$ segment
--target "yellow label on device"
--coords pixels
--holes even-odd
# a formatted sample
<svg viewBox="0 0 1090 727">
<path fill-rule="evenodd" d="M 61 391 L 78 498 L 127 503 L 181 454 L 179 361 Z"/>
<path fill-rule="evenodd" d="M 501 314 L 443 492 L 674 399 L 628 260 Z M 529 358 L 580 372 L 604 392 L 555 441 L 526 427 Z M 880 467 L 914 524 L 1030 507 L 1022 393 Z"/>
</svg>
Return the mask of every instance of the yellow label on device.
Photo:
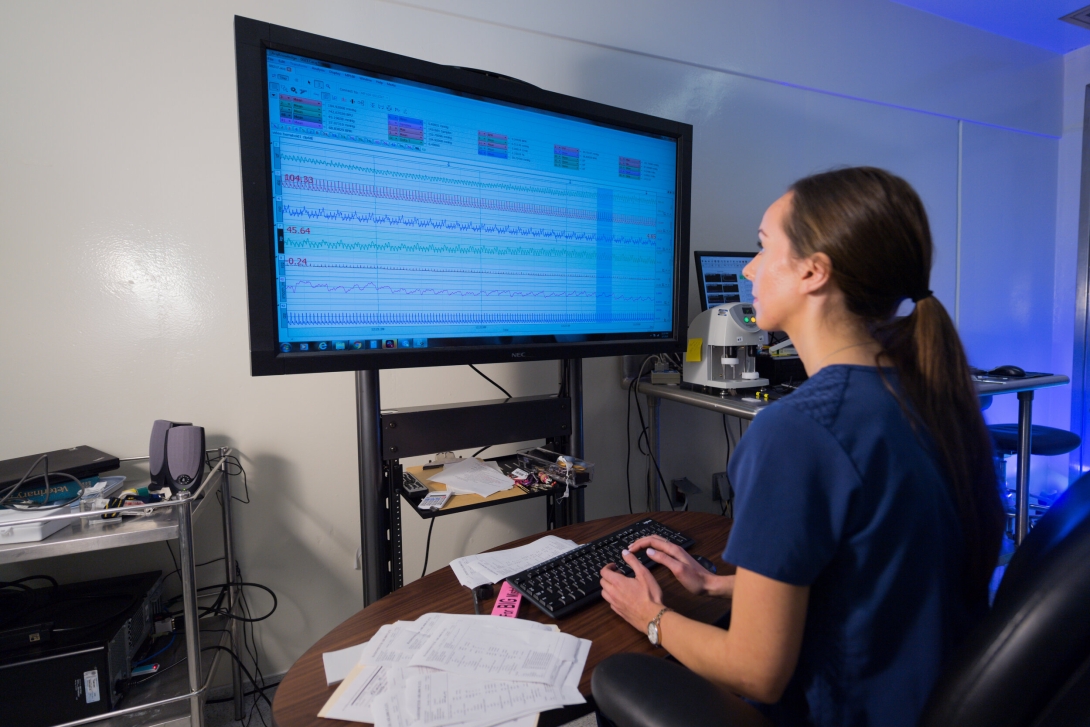
<svg viewBox="0 0 1090 727">
<path fill-rule="evenodd" d="M 699 362 L 702 360 L 703 340 L 702 338 L 688 338 L 688 343 L 685 360 L 688 362 Z"/>
</svg>

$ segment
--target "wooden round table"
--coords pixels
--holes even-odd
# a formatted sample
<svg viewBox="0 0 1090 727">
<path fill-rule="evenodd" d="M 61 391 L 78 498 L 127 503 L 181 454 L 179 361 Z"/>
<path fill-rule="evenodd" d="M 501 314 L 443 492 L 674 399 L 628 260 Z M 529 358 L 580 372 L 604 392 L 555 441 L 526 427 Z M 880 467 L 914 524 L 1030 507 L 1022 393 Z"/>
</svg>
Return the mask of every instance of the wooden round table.
<svg viewBox="0 0 1090 727">
<path fill-rule="evenodd" d="M 358 724 L 320 718 L 316 715 L 337 687 L 326 685 L 322 653 L 341 649 L 367 641 L 382 625 L 399 620 L 411 621 L 428 612 L 473 614 L 473 602 L 470 590 L 460 586 L 449 565 L 397 590 L 360 611 L 329 632 L 295 662 L 278 687 L 273 702 L 272 716 L 275 727 L 329 727 Z M 660 512 L 617 516 L 559 528 L 547 533 L 582 543 L 588 542 L 650 516 L 696 540 L 690 552 L 704 556 L 716 564 L 720 574 L 733 571 L 719 559 L 732 523 L 729 519 L 714 514 L 689 512 Z M 591 640 L 592 646 L 578 689 L 589 698 L 591 675 L 595 666 L 607 657 L 624 651 L 665 656 L 665 651 L 651 647 L 645 634 L 633 629 L 602 600 L 558 622 L 561 631 Z M 663 587 L 665 604 L 685 615 L 711 624 L 729 609 L 728 601 L 693 596 L 685 591 L 665 568 L 657 567 L 652 570 Z M 525 600 L 518 617 L 546 623 L 554 622 Z M 497 549 L 516 547 L 540 538 L 542 532 L 506 544 Z M 482 604 L 482 613 L 491 613 L 492 599 Z M 579 714 L 555 709 L 565 713 L 564 720 L 574 719 Z M 557 722 L 543 713 L 541 725 Z"/>
</svg>

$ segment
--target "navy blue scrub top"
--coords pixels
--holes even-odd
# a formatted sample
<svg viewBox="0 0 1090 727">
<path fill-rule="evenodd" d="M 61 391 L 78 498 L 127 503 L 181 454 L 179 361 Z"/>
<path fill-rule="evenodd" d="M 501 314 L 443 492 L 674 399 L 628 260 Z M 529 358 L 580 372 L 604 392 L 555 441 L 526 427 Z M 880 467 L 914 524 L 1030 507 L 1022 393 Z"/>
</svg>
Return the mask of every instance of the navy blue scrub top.
<svg viewBox="0 0 1090 727">
<path fill-rule="evenodd" d="M 969 627 L 969 609 L 961 594 L 962 538 L 955 505 L 926 432 L 916 432 L 875 367 L 837 365 L 824 368 L 792 394 L 760 413 L 741 439 L 728 470 L 735 489 L 735 520 L 723 557 L 725 561 L 776 580 L 811 588 L 800 659 L 782 700 L 765 711 L 779 725 L 915 727 L 944 660 Z M 896 373 L 886 368 L 883 376 L 896 388 Z"/>
</svg>

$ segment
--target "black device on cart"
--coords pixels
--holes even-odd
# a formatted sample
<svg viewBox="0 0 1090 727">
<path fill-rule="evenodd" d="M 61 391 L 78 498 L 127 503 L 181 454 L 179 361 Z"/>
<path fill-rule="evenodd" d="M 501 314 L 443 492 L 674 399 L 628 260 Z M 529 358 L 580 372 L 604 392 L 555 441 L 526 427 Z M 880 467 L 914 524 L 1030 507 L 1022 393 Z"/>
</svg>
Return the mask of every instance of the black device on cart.
<svg viewBox="0 0 1090 727">
<path fill-rule="evenodd" d="M 133 658 L 151 631 L 154 614 L 160 610 L 161 571 L 55 586 L 0 590 L 0 724 L 24 727 L 45 727 L 98 715 L 117 708 L 124 695 L 124 686 L 130 676 Z"/>
</svg>

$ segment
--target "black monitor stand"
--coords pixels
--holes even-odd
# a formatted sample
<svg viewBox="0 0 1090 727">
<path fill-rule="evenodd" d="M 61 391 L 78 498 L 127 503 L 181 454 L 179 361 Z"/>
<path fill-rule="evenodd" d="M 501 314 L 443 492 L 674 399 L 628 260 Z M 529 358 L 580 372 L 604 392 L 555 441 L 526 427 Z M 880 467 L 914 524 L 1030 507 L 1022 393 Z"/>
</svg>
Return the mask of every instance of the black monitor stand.
<svg viewBox="0 0 1090 727">
<path fill-rule="evenodd" d="M 437 407 L 418 407 L 383 413 L 380 406 L 379 372 L 375 370 L 356 371 L 356 388 L 361 530 L 361 561 L 365 607 L 403 585 L 403 559 L 401 513 L 401 459 L 438 452 L 545 438 L 550 448 L 583 459 L 583 422 L 582 359 L 561 360 L 563 387 L 557 396 L 518 397 L 505 400 L 473 402 Z M 547 529 L 585 520 L 584 487 L 575 487 L 564 500 L 547 495 Z"/>
</svg>

